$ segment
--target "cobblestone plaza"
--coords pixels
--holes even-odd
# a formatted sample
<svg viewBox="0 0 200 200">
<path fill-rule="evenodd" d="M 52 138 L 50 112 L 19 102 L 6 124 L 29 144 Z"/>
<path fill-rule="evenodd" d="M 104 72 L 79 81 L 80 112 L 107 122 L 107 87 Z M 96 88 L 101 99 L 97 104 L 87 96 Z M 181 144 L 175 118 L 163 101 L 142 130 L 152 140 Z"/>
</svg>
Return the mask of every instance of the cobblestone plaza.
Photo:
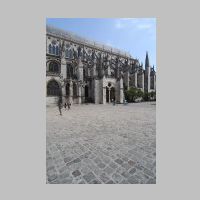
<svg viewBox="0 0 200 200">
<path fill-rule="evenodd" d="M 155 103 L 149 102 L 147 103 L 139 103 L 124 105 L 118 104 L 114 106 L 110 104 L 106 105 L 97 105 L 93 104 L 83 105 L 73 105 L 70 111 L 62 109 L 63 114 L 61 117 L 57 107 L 47 107 L 47 113 L 46 166 L 47 183 L 86 184 L 103 183 L 110 184 L 114 183 L 125 184 L 135 184 L 156 183 L 156 107 Z"/>
</svg>

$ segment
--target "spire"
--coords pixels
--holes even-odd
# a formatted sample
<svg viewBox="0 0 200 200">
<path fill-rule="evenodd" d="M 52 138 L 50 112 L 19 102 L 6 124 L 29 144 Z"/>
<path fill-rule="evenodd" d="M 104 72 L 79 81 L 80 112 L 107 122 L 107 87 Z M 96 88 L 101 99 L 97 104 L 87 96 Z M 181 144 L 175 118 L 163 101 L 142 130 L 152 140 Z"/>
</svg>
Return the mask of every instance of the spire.
<svg viewBox="0 0 200 200">
<path fill-rule="evenodd" d="M 149 67 L 149 63 L 148 52 L 146 52 L 145 64 L 145 68 Z"/>
</svg>

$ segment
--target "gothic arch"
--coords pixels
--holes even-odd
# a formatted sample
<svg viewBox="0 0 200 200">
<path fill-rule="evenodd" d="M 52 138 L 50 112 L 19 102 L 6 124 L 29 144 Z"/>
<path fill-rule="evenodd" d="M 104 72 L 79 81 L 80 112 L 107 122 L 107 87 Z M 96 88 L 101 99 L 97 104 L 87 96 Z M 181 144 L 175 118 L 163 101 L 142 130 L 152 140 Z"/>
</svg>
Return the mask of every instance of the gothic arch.
<svg viewBox="0 0 200 200">
<path fill-rule="evenodd" d="M 56 73 L 60 73 L 60 63 L 55 60 L 51 60 L 47 62 L 47 71 L 49 72 Z"/>
<path fill-rule="evenodd" d="M 59 82 L 54 79 L 52 79 L 48 81 L 47 84 L 47 96 L 61 96 L 62 94 L 61 86 Z"/>
</svg>

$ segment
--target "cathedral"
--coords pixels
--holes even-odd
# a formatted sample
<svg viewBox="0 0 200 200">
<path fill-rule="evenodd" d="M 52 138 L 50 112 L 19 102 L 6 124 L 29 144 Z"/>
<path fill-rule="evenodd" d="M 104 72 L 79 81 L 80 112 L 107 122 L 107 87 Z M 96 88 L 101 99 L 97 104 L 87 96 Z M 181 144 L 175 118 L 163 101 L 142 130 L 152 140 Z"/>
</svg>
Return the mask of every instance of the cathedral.
<svg viewBox="0 0 200 200">
<path fill-rule="evenodd" d="M 138 88 L 145 92 L 156 91 L 156 73 L 153 66 L 151 68 L 147 52 L 146 54 L 144 70 L 142 62 L 141 64 L 138 59 L 134 59 L 129 53 L 110 47 L 106 45 L 91 41 L 76 35 L 70 32 L 55 28 L 56 27 L 48 26 L 46 28 L 46 103 L 49 105 L 57 103 L 59 96 L 64 102 L 69 101 L 76 104 L 88 103 L 103 104 L 110 103 L 113 99 L 118 103 L 123 103 L 124 99 L 124 91 L 132 87 Z"/>
</svg>

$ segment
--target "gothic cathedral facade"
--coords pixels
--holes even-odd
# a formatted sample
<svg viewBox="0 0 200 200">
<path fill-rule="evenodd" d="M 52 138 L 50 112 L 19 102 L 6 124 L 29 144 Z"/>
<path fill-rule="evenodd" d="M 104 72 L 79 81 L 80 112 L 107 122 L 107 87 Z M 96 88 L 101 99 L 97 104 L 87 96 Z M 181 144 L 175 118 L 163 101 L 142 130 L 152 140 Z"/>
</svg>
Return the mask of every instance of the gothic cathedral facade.
<svg viewBox="0 0 200 200">
<path fill-rule="evenodd" d="M 76 104 L 87 103 L 106 104 L 114 100 L 118 103 L 123 103 L 124 99 L 124 91 L 131 87 L 140 88 L 142 91 L 149 92 L 156 90 L 156 73 L 153 66 L 152 68 L 149 63 L 148 53 L 146 53 L 145 66 L 145 70 L 138 60 L 133 58 L 130 54 L 108 46 L 87 40 L 68 32 L 53 27 L 47 26 L 46 29 L 46 102 L 49 105 L 57 103 L 59 96 L 64 102 L 69 101 Z"/>
</svg>

